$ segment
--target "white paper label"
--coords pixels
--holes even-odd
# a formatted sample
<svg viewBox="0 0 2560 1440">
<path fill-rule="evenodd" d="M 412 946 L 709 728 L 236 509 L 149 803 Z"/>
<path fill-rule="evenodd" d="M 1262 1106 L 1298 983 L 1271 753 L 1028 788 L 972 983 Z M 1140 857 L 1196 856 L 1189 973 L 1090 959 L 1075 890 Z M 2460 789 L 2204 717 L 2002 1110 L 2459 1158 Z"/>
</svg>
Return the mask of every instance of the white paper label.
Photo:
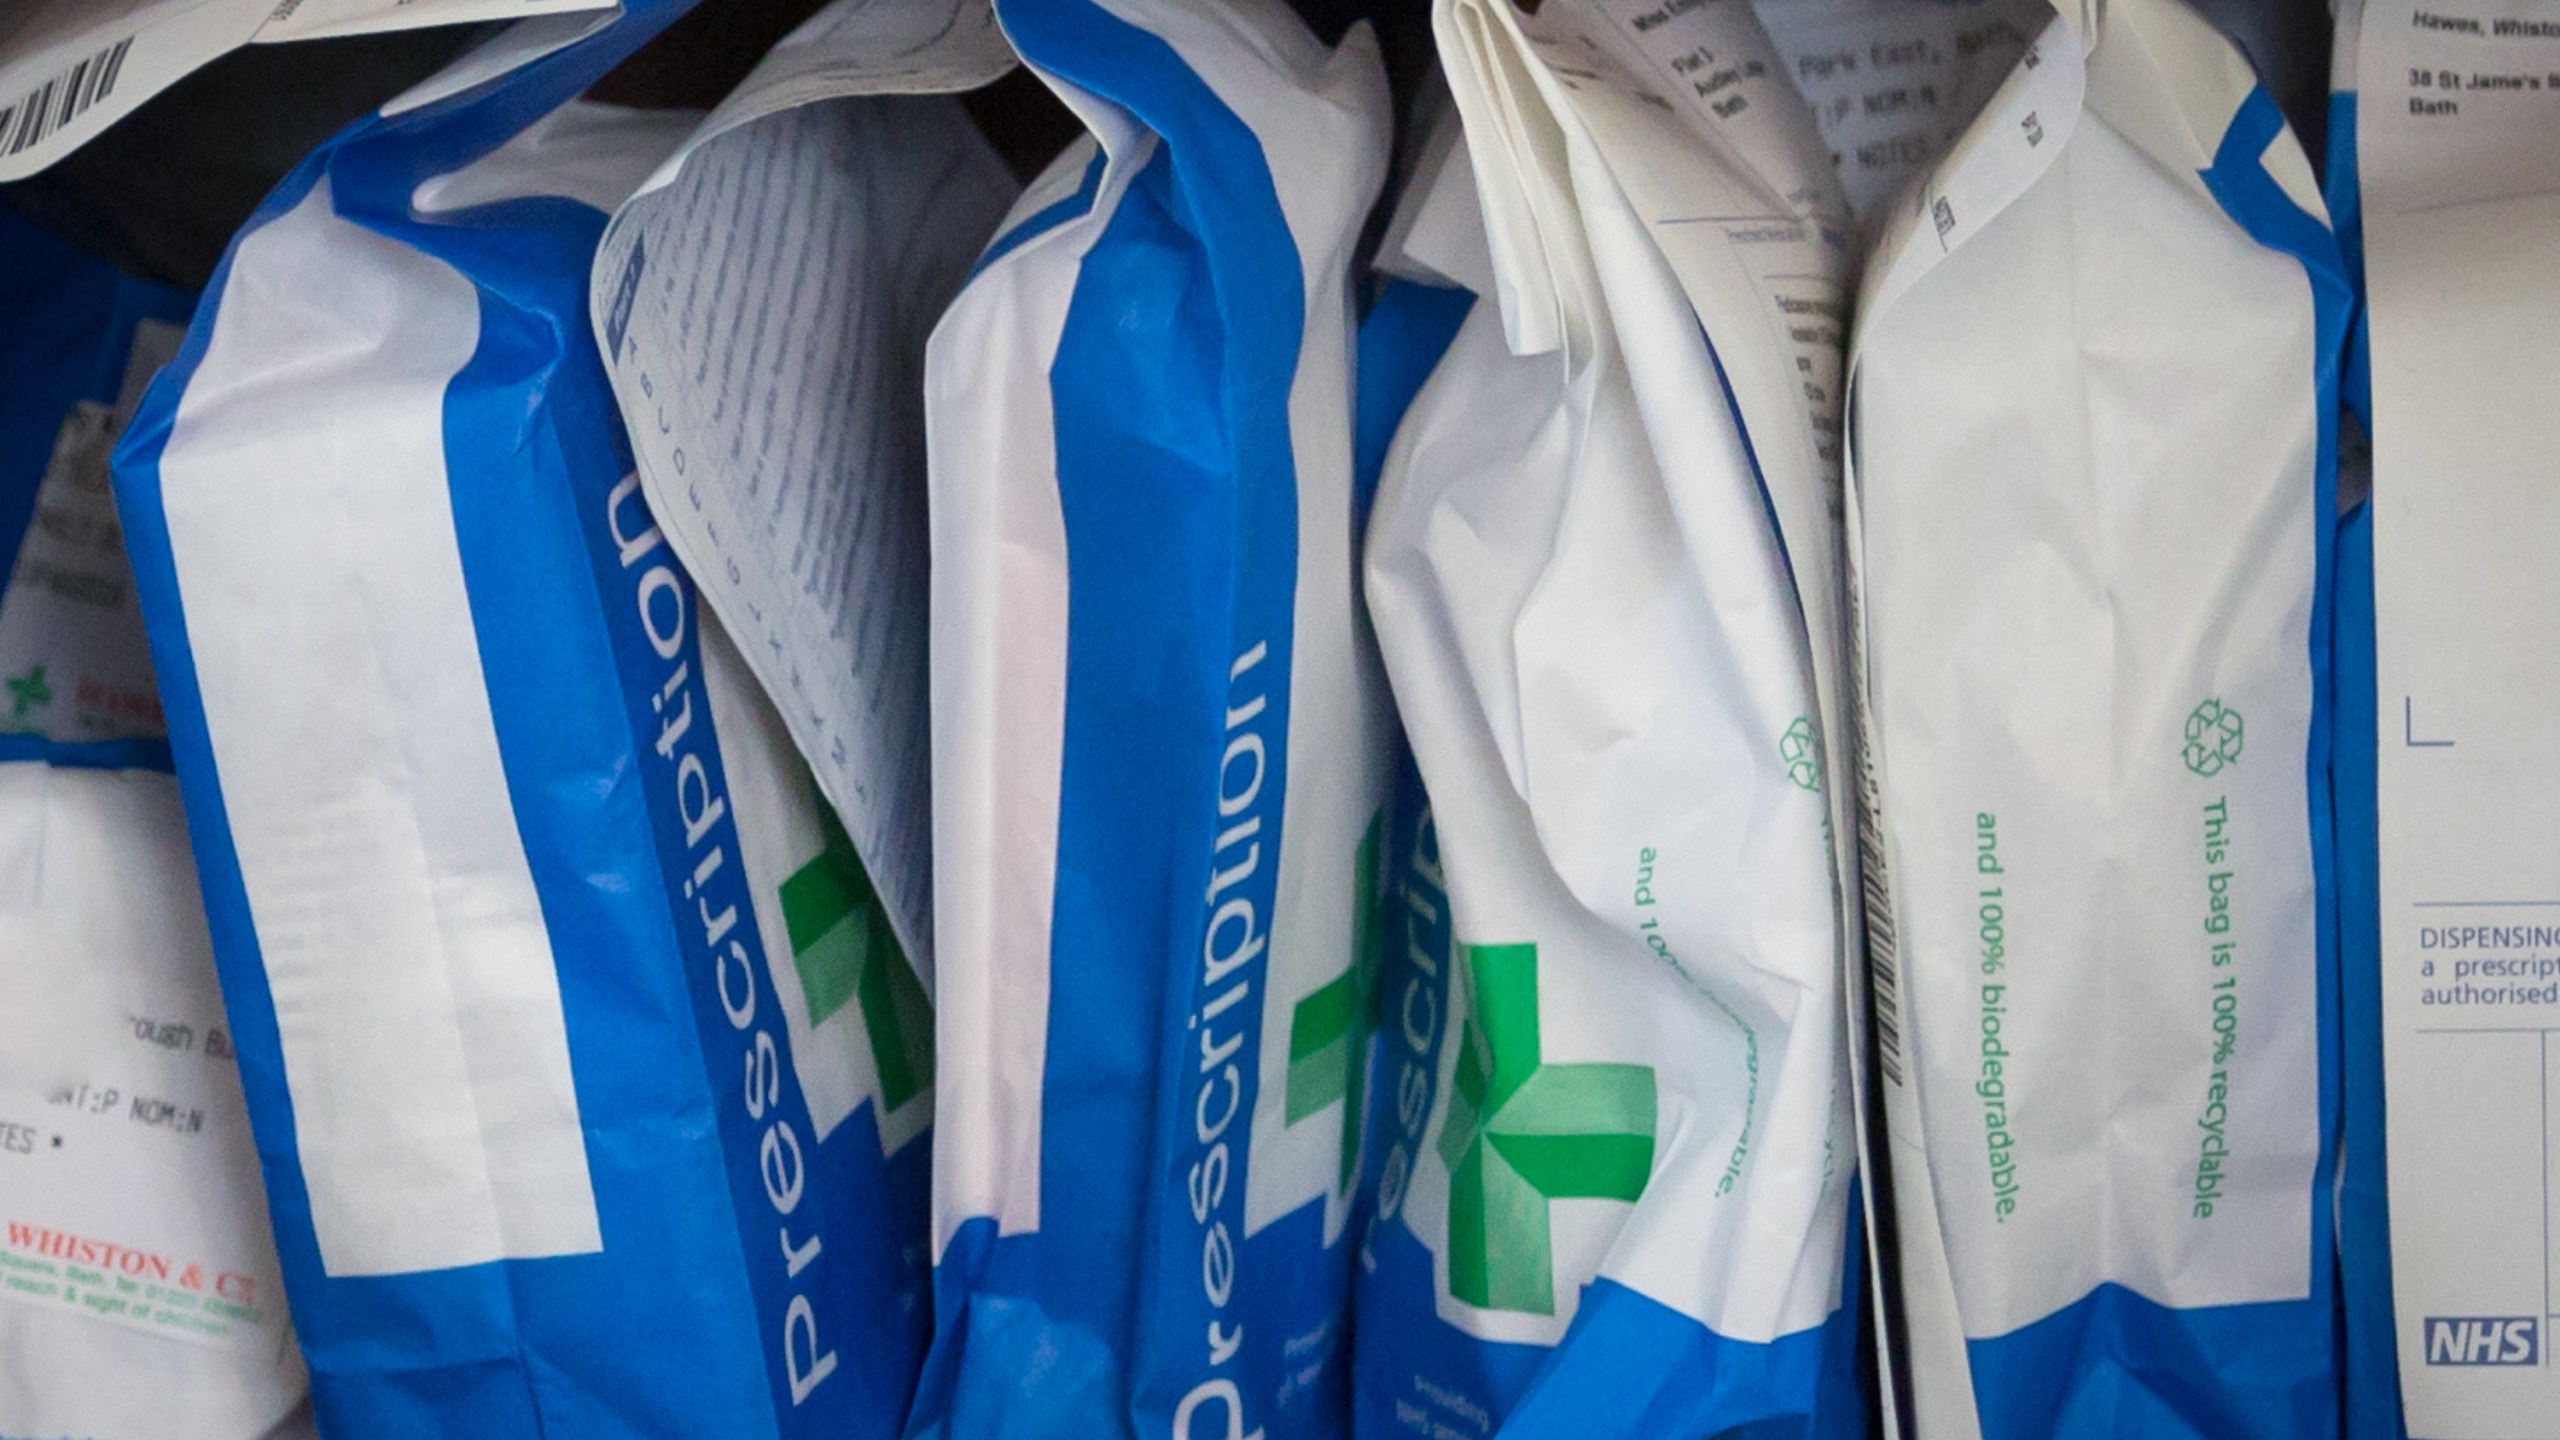
<svg viewBox="0 0 2560 1440">
<path fill-rule="evenodd" d="M 925 339 L 1019 188 L 951 99 L 874 93 L 994 78 L 1014 63 L 982 0 L 940 0 L 920 7 L 832 7 L 790 38 L 613 220 L 593 268 L 592 309 L 653 514 L 782 716 L 888 908 L 901 945 L 922 976 L 931 976 L 931 810 L 925 650 L 927 557 L 921 380 Z"/>
<path fill-rule="evenodd" d="M 2560 249 L 2560 5 L 2548 0 L 2367 0 L 2358 59 L 2358 118 L 2372 345 L 2382 950 L 2393 1260 L 2402 1388 L 2409 1433 L 2437 1440 L 2549 1440 L 2560 1435 L 2560 1374 L 2550 1350 L 2560 1296 L 2554 1175 L 2560 1112 L 2560 821 L 2547 802 L 2560 786 L 2560 655 L 2548 638 L 2560 615 L 2560 489 L 2554 488 L 2553 378 L 2560 375 L 2560 294 L 2551 266 Z"/>
<path fill-rule="evenodd" d="M 173 777 L 158 773 L 65 769 L 22 762 L 0 767 L 0 855 L 10 893 L 0 899 L 0 987 L 19 1016 L 0 1024 L 0 1298 L 193 1342 L 272 1356 L 284 1336 L 284 1299 Z M 41 1013 L 46 1036 L 18 1021 Z"/>
</svg>

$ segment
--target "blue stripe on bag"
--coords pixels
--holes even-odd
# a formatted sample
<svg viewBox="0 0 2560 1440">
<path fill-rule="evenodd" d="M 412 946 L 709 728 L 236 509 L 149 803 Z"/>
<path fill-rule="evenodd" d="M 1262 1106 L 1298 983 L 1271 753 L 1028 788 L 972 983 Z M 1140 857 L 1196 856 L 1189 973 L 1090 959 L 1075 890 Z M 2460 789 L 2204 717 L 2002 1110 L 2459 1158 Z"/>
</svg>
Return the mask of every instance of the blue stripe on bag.
<svg viewBox="0 0 2560 1440">
<path fill-rule="evenodd" d="M 2346 1434 L 2353 1440 L 2407 1440 L 2399 1379 L 2389 1222 L 2377 806 L 2378 731 L 2371 507 L 2361 502 L 2341 522 L 2338 535 L 2333 679 L 2336 697 L 2334 813 L 2337 835 L 2344 1116 L 2338 1214 Z M 2357 147 L 2357 96 L 2351 90 L 2331 96 L 2324 191 L 2356 304 L 2343 375 L 2343 401 L 2371 432 L 2371 392 Z"/>
<path fill-rule="evenodd" d="M 972 280 L 1003 258 L 1031 241 L 1089 213 L 1098 197 L 1102 180 L 1106 174 L 1108 155 L 1097 146 L 1074 192 L 1035 212 L 992 240 L 974 265 L 968 278 Z"/>
</svg>

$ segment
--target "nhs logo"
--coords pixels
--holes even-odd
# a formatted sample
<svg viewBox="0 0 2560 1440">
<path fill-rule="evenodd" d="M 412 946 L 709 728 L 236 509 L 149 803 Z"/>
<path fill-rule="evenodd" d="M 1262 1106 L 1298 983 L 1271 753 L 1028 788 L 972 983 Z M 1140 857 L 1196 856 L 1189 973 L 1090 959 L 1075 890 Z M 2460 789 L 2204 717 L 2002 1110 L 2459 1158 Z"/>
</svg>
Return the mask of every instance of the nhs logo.
<svg viewBox="0 0 2560 1440">
<path fill-rule="evenodd" d="M 2480 1366 L 2532 1366 L 2539 1362 L 2538 1319 L 2531 1316 L 2495 1317 L 2425 1317 L 2424 1322 L 2425 1356 L 2427 1365 Z"/>
</svg>

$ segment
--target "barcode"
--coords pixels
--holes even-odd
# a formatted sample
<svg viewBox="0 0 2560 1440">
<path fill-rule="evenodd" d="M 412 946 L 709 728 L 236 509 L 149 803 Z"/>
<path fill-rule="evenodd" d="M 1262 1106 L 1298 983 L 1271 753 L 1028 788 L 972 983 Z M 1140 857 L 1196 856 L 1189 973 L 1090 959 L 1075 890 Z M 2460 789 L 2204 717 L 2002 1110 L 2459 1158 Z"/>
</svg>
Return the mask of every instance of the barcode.
<svg viewBox="0 0 2560 1440">
<path fill-rule="evenodd" d="M 37 144 L 111 94 L 133 38 L 127 37 L 45 81 L 42 85 L 0 109 L 0 157 L 16 156 Z"/>
<path fill-rule="evenodd" d="M 1873 727 L 1866 674 L 1865 633 L 1854 556 L 1848 573 L 1848 621 L 1852 638 L 1851 677 L 1853 700 L 1859 864 L 1867 933 L 1870 1013 L 1876 1036 L 1877 1067 L 1896 1088 L 1906 1084 L 1903 1055 L 1902 1010 L 1899 993 L 1898 936 L 1881 825 L 1880 788 L 1871 740 Z"/>
<path fill-rule="evenodd" d="M 1871 1014 L 1877 1037 L 1877 1067 L 1894 1086 L 1904 1085 L 1896 929 L 1883 850 L 1870 803 L 1862 797 L 1859 847 L 1869 955 Z"/>
</svg>

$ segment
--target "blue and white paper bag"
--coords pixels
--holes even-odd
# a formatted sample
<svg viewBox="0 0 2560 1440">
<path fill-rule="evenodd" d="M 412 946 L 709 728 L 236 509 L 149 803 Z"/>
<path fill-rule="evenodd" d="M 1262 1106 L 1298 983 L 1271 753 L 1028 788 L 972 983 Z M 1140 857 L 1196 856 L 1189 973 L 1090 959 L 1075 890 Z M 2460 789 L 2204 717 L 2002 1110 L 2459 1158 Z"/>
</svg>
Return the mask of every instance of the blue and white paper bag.
<svg viewBox="0 0 2560 1440">
<path fill-rule="evenodd" d="M 601 34 L 585 19 L 529 22 L 321 149 L 278 189 L 235 242 L 175 363 L 148 395 L 117 469 L 289 1290 L 324 1426 L 369 1437 L 890 1436 L 900 1427 L 927 1327 L 923 1240 L 930 1021 L 867 880 L 769 706 L 709 616 L 642 499 L 584 313 L 590 261 L 606 216 L 698 119 L 565 102 L 682 7 L 638 4 Z"/>
<path fill-rule="evenodd" d="M 1362 1271 L 1356 1428 L 1366 1438 L 1431 1431 L 1523 1437 L 1861 1433 L 1848 994 L 1852 864 L 1831 780 L 1840 743 L 1835 520 L 1828 510 L 1850 217 L 1820 133 L 1772 37 L 1744 7 L 1704 7 L 1629 33 L 1593 5 L 1550 4 L 1534 14 L 1463 0 L 1438 7 L 1439 37 L 1466 134 L 1419 175 L 1394 264 L 1479 297 L 1398 430 L 1370 526 L 1366 587 L 1430 809 L 1399 841 L 1380 1105 L 1378 1213 Z M 1669 79 L 1695 54 L 1719 56 L 1721 81 Z"/>
<path fill-rule="evenodd" d="M 1387 697 L 1358 607 L 1353 490 L 1350 254 L 1386 167 L 1387 88 L 1365 28 L 1328 51 L 1279 0 L 999 0 L 1006 34 L 1091 131 L 1028 188 L 934 338 L 928 355 L 938 1037 L 945 1062 L 936 1156 L 937 1336 L 912 1434 L 953 1437 L 1337 1435 L 1347 1392 L 1347 1294 L 1382 816 L 1393 767 Z"/>
<path fill-rule="evenodd" d="M 2110 0 L 2094 37 L 2055 20 L 1952 153 L 1890 218 L 1866 277 L 1853 356 L 1849 508 L 1858 637 L 1869 920 L 1916 1420 L 1924 1436 L 2311 1439 L 2337 1433 L 2331 1204 L 2337 1107 L 2329 795 L 2329 597 L 2339 359 L 2348 295 L 2311 166 L 2237 48 L 2178 0 Z"/>
</svg>

